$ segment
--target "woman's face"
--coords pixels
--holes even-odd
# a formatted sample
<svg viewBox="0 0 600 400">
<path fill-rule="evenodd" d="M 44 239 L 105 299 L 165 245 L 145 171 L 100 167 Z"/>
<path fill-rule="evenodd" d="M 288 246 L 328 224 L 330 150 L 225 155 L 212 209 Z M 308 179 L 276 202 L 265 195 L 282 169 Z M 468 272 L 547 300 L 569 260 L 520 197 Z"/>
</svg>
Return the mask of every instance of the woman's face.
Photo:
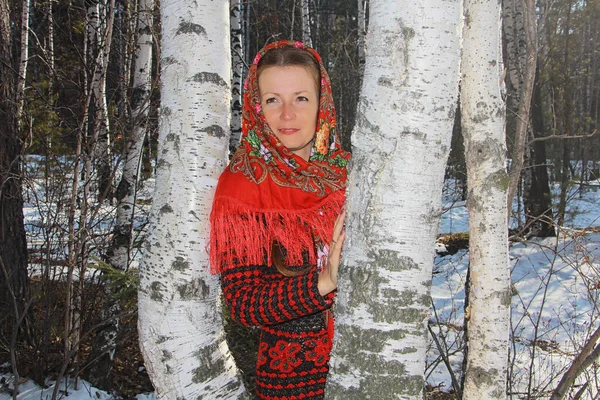
<svg viewBox="0 0 600 400">
<path fill-rule="evenodd" d="M 307 68 L 300 66 L 274 66 L 265 68 L 261 73 L 258 80 L 262 109 L 267 123 L 279 140 L 291 151 L 305 160 L 309 158 L 316 129 L 319 101 L 318 87 L 314 77 Z"/>
</svg>

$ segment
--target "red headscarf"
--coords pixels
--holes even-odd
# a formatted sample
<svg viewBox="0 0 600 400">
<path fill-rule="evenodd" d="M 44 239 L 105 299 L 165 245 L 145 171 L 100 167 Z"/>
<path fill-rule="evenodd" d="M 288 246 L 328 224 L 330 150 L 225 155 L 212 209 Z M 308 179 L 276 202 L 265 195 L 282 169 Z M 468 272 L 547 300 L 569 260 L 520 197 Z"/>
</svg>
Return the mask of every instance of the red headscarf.
<svg viewBox="0 0 600 400">
<path fill-rule="evenodd" d="M 256 56 L 249 70 L 245 84 L 241 142 L 229 165 L 219 178 L 210 220 L 211 226 L 210 260 L 212 274 L 235 265 L 271 265 L 271 251 L 273 242 L 277 241 L 286 251 L 285 266 L 303 265 L 304 256 L 308 255 L 308 261 L 314 265 L 317 260 L 318 247 L 330 243 L 333 226 L 345 198 L 346 168 L 351 155 L 341 149 L 336 132 L 335 110 L 328 75 L 317 52 L 300 42 L 280 41 L 265 46 Z M 257 65 L 264 54 L 270 50 L 283 47 L 296 47 L 310 52 L 320 64 L 320 96 L 315 141 L 308 162 L 294 154 L 282 144 L 267 124 L 261 108 L 257 72 Z"/>
</svg>

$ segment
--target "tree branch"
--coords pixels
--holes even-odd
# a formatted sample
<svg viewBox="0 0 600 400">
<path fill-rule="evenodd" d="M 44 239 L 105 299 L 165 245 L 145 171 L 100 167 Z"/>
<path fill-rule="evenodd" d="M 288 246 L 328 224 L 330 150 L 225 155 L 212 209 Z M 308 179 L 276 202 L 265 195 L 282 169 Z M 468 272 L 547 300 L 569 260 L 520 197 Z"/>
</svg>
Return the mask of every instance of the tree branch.
<svg viewBox="0 0 600 400">
<path fill-rule="evenodd" d="M 544 137 L 540 137 L 532 139 L 529 143 L 532 143 L 538 141 L 542 141 L 554 139 L 572 139 L 585 138 L 589 138 L 594 136 L 598 133 L 597 129 L 592 132 L 592 133 L 585 135 L 552 135 Z"/>
<path fill-rule="evenodd" d="M 554 391 L 550 400 L 561 400 L 572 386 L 578 376 L 589 367 L 600 354 L 600 345 L 596 345 L 596 344 L 600 338 L 600 325 L 586 343 L 578 356 L 574 359 L 572 364 L 564 375 Z"/>
</svg>

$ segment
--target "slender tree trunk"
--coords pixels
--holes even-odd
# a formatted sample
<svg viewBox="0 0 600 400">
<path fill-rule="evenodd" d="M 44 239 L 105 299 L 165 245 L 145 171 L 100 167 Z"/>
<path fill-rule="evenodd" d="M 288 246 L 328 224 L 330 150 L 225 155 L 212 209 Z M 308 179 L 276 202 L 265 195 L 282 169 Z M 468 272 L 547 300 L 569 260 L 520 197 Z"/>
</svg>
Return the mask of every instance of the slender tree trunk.
<svg viewBox="0 0 600 400">
<path fill-rule="evenodd" d="M 53 2 L 52 0 L 48 2 L 46 12 L 48 28 L 46 46 L 45 53 L 46 51 L 46 60 L 48 67 L 48 75 L 49 85 L 48 92 L 51 99 L 54 99 L 54 89 L 56 73 L 55 68 L 54 34 L 54 21 Z M 48 134 L 48 148 L 50 148 L 51 143 Z"/>
<path fill-rule="evenodd" d="M 510 219 L 513 201 L 520 179 L 524 163 L 524 159 L 526 147 L 527 132 L 529 128 L 531 102 L 534 86 L 537 62 L 537 36 L 536 7 L 535 0 L 523 0 L 523 8 L 524 22 L 523 26 L 526 45 L 526 50 L 525 61 L 523 64 L 524 69 L 522 73 L 523 78 L 523 82 L 520 88 L 518 111 L 516 118 L 515 129 L 515 133 L 512 156 L 512 161 L 509 176 L 509 184 L 507 198 L 507 218 Z"/>
<path fill-rule="evenodd" d="M 154 4 L 153 0 L 140 0 L 138 7 L 137 38 L 133 83 L 133 91 L 131 99 L 132 117 L 132 133 L 126 143 L 125 161 L 123 169 L 123 174 L 116 193 L 117 203 L 117 216 L 113 244 L 114 250 L 110 256 L 109 261 L 112 266 L 123 271 L 129 267 L 131 260 L 131 249 L 133 226 L 133 219 L 135 212 L 135 202 L 139 177 L 143 147 L 147 132 L 147 122 L 150 104 L 151 84 L 151 73 L 153 50 L 153 20 Z"/>
<path fill-rule="evenodd" d="M 459 43 L 458 39 L 459 1 L 434 1 L 427 4 L 377 0 L 371 0 L 366 65 L 353 136 L 353 167 L 350 178 L 348 230 L 336 302 L 336 335 L 326 396 L 332 399 L 421 399 L 425 385 L 424 371 L 434 242 L 439 226 L 444 169 L 449 150 L 458 90 Z"/>
<path fill-rule="evenodd" d="M 205 248 L 208 242 L 209 216 L 217 178 L 226 165 L 229 139 L 230 76 L 229 9 L 228 2 L 163 0 L 161 5 L 162 43 L 162 69 L 161 114 L 156 183 L 150 220 L 149 236 L 140 268 L 139 307 L 139 335 L 146 366 L 159 398 L 168 399 L 214 399 L 237 398 L 244 392 L 225 342 L 220 311 L 218 278 L 209 274 L 208 257 Z"/>
<path fill-rule="evenodd" d="M 116 222 L 113 237 L 112 247 L 109 253 L 109 262 L 111 266 L 121 271 L 125 271 L 129 268 L 131 245 L 133 237 L 133 224 L 135 212 L 135 202 L 144 142 L 146 137 L 148 112 L 150 104 L 151 82 L 151 71 L 153 40 L 152 32 L 153 20 L 153 0 L 140 0 L 138 7 L 137 40 L 132 99 L 131 99 L 133 127 L 132 132 L 126 143 L 125 160 L 122 177 L 116 192 L 117 208 Z M 118 299 L 118 294 L 121 288 L 108 280 L 105 286 L 105 299 L 103 307 L 103 321 L 109 321 L 103 329 L 98 332 L 93 351 L 90 357 L 92 363 L 88 369 L 88 376 L 91 382 L 106 390 L 110 390 L 113 383 L 112 372 L 115 352 L 119 341 L 119 333 L 121 308 Z"/>
<path fill-rule="evenodd" d="M 358 61 L 360 70 L 359 74 L 361 77 L 364 75 L 365 61 L 365 55 L 366 51 L 365 47 L 366 27 L 366 11 L 368 0 L 358 0 Z"/>
<path fill-rule="evenodd" d="M 511 299 L 508 254 L 507 198 L 508 178 L 505 168 L 504 104 L 501 97 L 501 73 L 503 69 L 500 42 L 500 4 L 493 0 L 478 1 L 466 0 L 464 7 L 463 44 L 461 70 L 461 113 L 468 181 L 468 201 L 470 236 L 469 303 L 465 312 L 467 320 L 467 344 L 466 365 L 463 395 L 464 400 L 506 399 L 506 385 L 510 303 Z"/>
<path fill-rule="evenodd" d="M 232 96 L 231 107 L 232 111 L 231 124 L 231 134 L 229 148 L 231 154 L 235 151 L 240 141 L 242 129 L 242 88 L 243 80 L 244 58 L 242 42 L 243 30 L 242 32 L 243 10 L 243 4 L 241 0 L 232 0 L 230 8 L 231 34 L 232 70 L 231 82 L 232 88 Z"/>
<path fill-rule="evenodd" d="M 311 17 L 310 15 L 309 0 L 300 0 L 302 8 L 302 41 L 307 45 L 312 47 L 311 30 L 311 26 L 310 21 Z"/>
<path fill-rule="evenodd" d="M 571 103 L 572 99 L 571 92 L 571 80 L 569 64 L 569 49 L 570 41 L 569 39 L 571 26 L 570 22 L 571 18 L 572 1 L 568 1 L 566 20 L 564 24 L 563 33 L 565 43 L 563 51 L 563 84 L 564 93 L 562 98 L 563 102 L 563 135 L 567 138 L 571 133 Z M 557 220 L 557 226 L 564 226 L 566 208 L 567 196 L 569 181 L 570 159 L 570 149 L 569 140 L 563 139 L 561 144 L 562 156 L 561 160 L 560 189 Z"/>
<path fill-rule="evenodd" d="M 17 104 L 17 120 L 20 121 L 22 116 L 25 98 L 25 93 L 27 70 L 29 55 L 29 27 L 31 0 L 22 0 L 21 25 L 21 48 L 19 68 L 18 82 L 16 94 Z"/>
<path fill-rule="evenodd" d="M 95 7 L 98 14 L 97 25 L 95 35 L 97 54 L 94 61 L 91 87 L 95 102 L 95 111 L 93 129 L 91 133 L 92 137 L 88 145 L 88 151 L 89 157 L 93 157 L 97 169 L 98 179 L 98 198 L 100 203 L 113 196 L 112 172 L 112 156 L 109 129 L 108 108 L 106 96 L 106 83 L 115 16 L 115 0 L 109 0 L 104 3 L 96 3 Z"/>
<path fill-rule="evenodd" d="M 592 363 L 596 362 L 600 354 L 600 344 L 597 343 L 600 341 L 600 328 L 599 326 L 589 338 L 569 368 L 564 374 L 551 396 L 550 400 L 562 400 L 573 385 L 578 376 L 586 370 Z"/>
<path fill-rule="evenodd" d="M 19 132 L 17 114 L 17 84 L 16 63 L 13 57 L 13 45 L 14 35 L 11 22 L 11 12 L 8 0 L 0 0 L 0 142 L 2 147 L 0 154 L 0 313 L 3 317 L 2 322 L 6 331 L 12 333 L 13 339 L 11 344 L 12 368 L 15 379 L 19 380 L 16 349 L 14 341 L 19 331 L 20 318 L 25 311 L 26 300 L 28 296 L 27 254 L 26 237 L 23 218 L 22 175 L 21 169 L 24 146 L 22 138 Z M 16 398 L 17 388 L 14 397 Z"/>
<path fill-rule="evenodd" d="M 91 89 L 88 95 L 86 103 L 86 110 L 94 103 L 94 113 L 87 111 L 85 125 L 91 129 L 91 135 L 87 139 L 85 151 L 82 147 L 80 152 L 79 146 L 83 145 L 83 137 L 77 139 L 82 141 L 78 142 L 77 159 L 75 165 L 74 174 L 79 173 L 79 165 L 81 161 L 82 173 L 82 193 L 79 193 L 79 180 L 75 178 L 73 184 L 72 205 L 73 209 L 71 213 L 75 219 L 75 207 L 79 210 L 78 229 L 75 234 L 74 219 L 72 223 L 73 236 L 69 237 L 74 255 L 70 251 L 68 263 L 69 267 L 67 300 L 68 310 L 65 325 L 66 334 L 65 347 L 65 363 L 69 360 L 71 353 L 75 364 L 79 363 L 79 350 L 82 326 L 81 325 L 82 297 L 85 284 L 85 275 L 89 256 L 88 242 L 92 224 L 88 221 L 93 173 L 92 169 L 94 161 L 99 165 L 98 170 L 106 172 L 106 167 L 97 159 L 93 159 L 98 152 L 101 133 L 106 125 L 107 120 L 105 91 L 106 81 L 106 66 L 108 62 L 108 51 L 110 47 L 114 17 L 114 8 L 115 0 L 110 0 L 109 10 L 104 13 L 108 20 L 105 30 L 101 28 L 99 3 L 92 3 L 88 9 L 88 14 L 90 29 L 88 37 L 92 46 L 87 49 L 91 51 L 97 50 L 97 55 L 93 57 Z M 78 280 L 74 281 L 74 272 L 78 267 Z M 100 179 L 102 182 L 102 172 L 99 172 Z M 106 34 L 106 40 L 100 39 Z M 93 123 L 89 120 L 92 115 Z M 98 202 L 102 202 L 101 195 Z"/>
<path fill-rule="evenodd" d="M 538 237 L 550 237 L 555 235 L 554 220 L 548 173 L 546 151 L 546 142 L 542 140 L 538 140 L 529 144 L 528 168 L 525 170 L 524 189 L 525 225 L 529 234 Z M 532 140 L 543 137 L 544 130 L 541 89 L 538 75 L 536 72 L 536 79 L 532 101 L 531 124 L 531 132 Z"/>
<path fill-rule="evenodd" d="M 294 40 L 294 34 L 295 18 L 295 14 L 296 2 L 297 1 L 293 0 L 292 5 L 291 17 L 290 32 L 289 40 Z"/>
</svg>

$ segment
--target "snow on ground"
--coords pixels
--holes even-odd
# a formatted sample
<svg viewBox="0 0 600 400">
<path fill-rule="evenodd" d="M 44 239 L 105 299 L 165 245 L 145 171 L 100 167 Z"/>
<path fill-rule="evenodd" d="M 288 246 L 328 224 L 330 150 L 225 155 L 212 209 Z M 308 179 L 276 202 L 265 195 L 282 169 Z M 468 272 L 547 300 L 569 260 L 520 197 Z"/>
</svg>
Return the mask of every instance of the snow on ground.
<svg viewBox="0 0 600 400">
<path fill-rule="evenodd" d="M 96 389 L 88 382 L 80 378 L 77 382 L 77 389 L 74 388 L 75 381 L 70 379 L 66 385 L 64 379 L 59 388 L 57 399 L 72 400 L 87 400 L 91 399 L 100 400 L 111 400 L 116 399 L 115 395 L 110 394 L 102 390 Z M 41 388 L 32 381 L 23 379 L 19 386 L 20 393 L 17 399 L 28 400 L 50 400 L 55 389 L 56 381 L 48 381 L 45 388 Z M 136 397 L 137 400 L 156 400 L 155 394 L 138 394 Z M 0 400 L 8 400 L 13 398 L 7 393 L 0 391 Z M 9 375 L 5 374 L 0 374 L 0 381 L 10 379 Z"/>
<path fill-rule="evenodd" d="M 536 239 L 521 243 L 511 243 L 510 258 L 512 283 L 511 330 L 512 341 L 510 351 L 511 392 L 518 398 L 531 387 L 543 398 L 548 398 L 548 391 L 552 390 L 584 342 L 598 326 L 600 319 L 599 303 L 600 275 L 600 234 L 591 232 L 580 234 L 581 230 L 600 226 L 600 183 L 596 181 L 581 188 L 577 185 L 570 191 L 565 225 L 556 238 Z M 432 321 L 437 323 L 433 327 L 442 347 L 447 348 L 453 371 L 458 380 L 462 361 L 464 286 L 469 258 L 468 251 L 462 250 L 455 254 L 436 258 L 432 286 Z M 447 389 L 452 387 L 451 376 L 443 362 L 436 344 L 432 341 L 428 352 L 427 373 L 429 384 Z M 447 212 L 443 215 L 440 231 L 444 233 L 468 231 L 468 217 L 464 202 L 450 203 L 451 198 L 445 198 Z M 579 384 L 600 378 L 599 374 L 579 377 Z M 582 398 L 593 399 L 593 394 L 586 392 Z M 553 187 L 553 194 L 558 195 L 558 187 Z"/>
</svg>

